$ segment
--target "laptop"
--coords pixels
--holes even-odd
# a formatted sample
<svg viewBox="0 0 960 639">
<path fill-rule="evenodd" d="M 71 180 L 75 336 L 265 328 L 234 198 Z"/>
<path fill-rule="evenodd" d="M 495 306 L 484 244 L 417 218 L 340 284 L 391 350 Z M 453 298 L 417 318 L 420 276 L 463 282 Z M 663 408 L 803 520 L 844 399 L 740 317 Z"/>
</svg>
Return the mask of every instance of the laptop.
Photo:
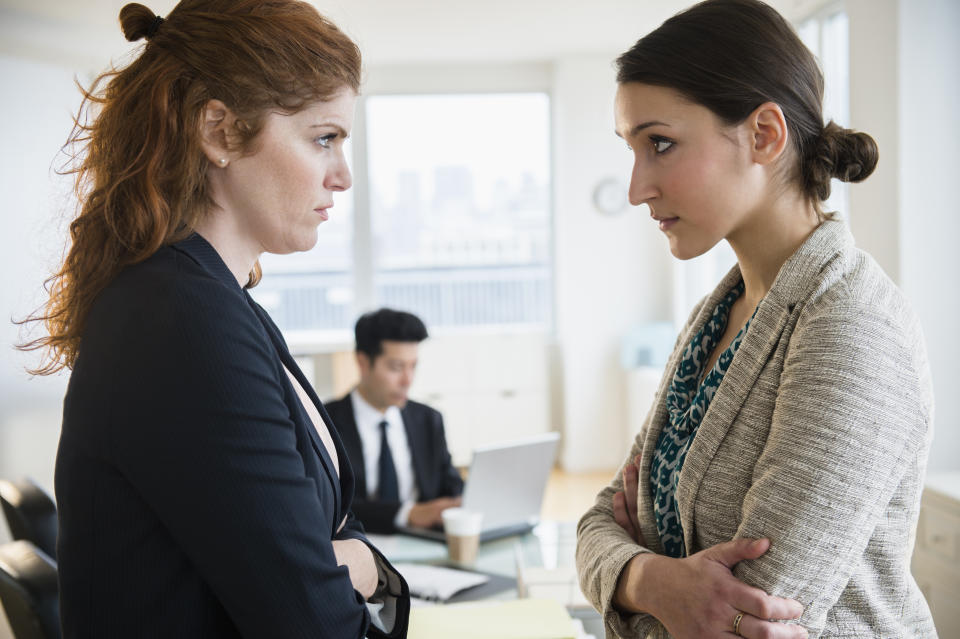
<svg viewBox="0 0 960 639">
<path fill-rule="evenodd" d="M 475 449 L 463 496 L 463 508 L 483 513 L 483 526 L 480 538 L 481 542 L 529 532 L 538 523 L 547 481 L 554 462 L 560 434 L 553 432 L 525 439 Z M 433 528 L 401 527 L 399 533 L 441 541 L 446 541 L 441 527 Z"/>
</svg>

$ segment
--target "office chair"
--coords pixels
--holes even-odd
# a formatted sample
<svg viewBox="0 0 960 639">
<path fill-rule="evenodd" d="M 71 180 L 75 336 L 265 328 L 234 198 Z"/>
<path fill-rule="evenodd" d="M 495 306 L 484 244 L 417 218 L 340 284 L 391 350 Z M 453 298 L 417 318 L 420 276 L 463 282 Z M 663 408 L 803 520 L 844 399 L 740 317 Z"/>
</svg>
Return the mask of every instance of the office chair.
<svg viewBox="0 0 960 639">
<path fill-rule="evenodd" d="M 25 479 L 15 482 L 0 479 L 0 501 L 13 540 L 29 540 L 51 558 L 56 558 L 56 542 L 58 527 L 56 507 L 49 495 L 32 480 Z"/>
<path fill-rule="evenodd" d="M 52 559 L 28 541 L 21 540 L 0 545 L 0 600 L 15 639 L 60 639 L 57 569 Z"/>
</svg>

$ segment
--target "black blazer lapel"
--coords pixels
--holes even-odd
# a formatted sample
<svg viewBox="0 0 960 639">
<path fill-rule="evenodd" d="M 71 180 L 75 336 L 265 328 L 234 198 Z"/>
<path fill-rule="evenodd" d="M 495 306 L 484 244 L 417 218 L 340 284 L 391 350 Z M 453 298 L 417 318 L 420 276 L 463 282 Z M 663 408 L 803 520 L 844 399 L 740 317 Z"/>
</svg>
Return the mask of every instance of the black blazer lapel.
<svg viewBox="0 0 960 639">
<path fill-rule="evenodd" d="M 265 330 L 284 366 L 294 375 L 318 410 L 329 431 L 340 459 L 344 461 L 346 453 L 337 431 L 318 397 L 291 355 L 279 330 L 266 313 L 239 284 L 214 247 L 199 234 L 195 233 L 175 244 L 173 248 L 187 255 L 228 287 L 235 288 L 238 294 L 243 296 Z M 349 470 L 349 462 L 340 465 L 340 474 L 334 464 L 311 421 L 298 400 L 293 408 L 301 414 L 301 420 L 309 435 L 311 443 L 334 489 L 335 509 L 334 528 L 339 525 L 348 510 L 353 494 L 353 477 Z M 298 398 L 296 391 L 291 386 L 290 391 Z M 289 380 L 283 375 L 284 383 L 289 384 Z"/>
<path fill-rule="evenodd" d="M 329 409 L 333 414 L 328 416 L 325 406 L 324 414 L 338 435 L 338 439 L 346 451 L 346 457 L 340 457 L 349 463 L 352 469 L 354 491 L 351 495 L 358 494 L 366 498 L 367 493 L 363 449 L 355 419 L 352 402 L 349 394 L 343 398 L 329 405 Z M 350 460 L 359 460 L 359 464 L 353 464 Z"/>
<path fill-rule="evenodd" d="M 412 463 L 420 501 L 432 499 L 438 495 L 432 494 L 432 484 L 437 482 L 428 482 L 429 474 L 424 457 L 431 447 L 430 435 L 428 426 L 422 419 L 418 419 L 409 402 L 401 411 L 404 426 L 412 459 Z"/>
<path fill-rule="evenodd" d="M 330 433 L 339 457 L 343 457 L 345 452 L 330 419 L 313 389 L 290 353 L 277 328 L 265 313 L 245 291 L 247 300 L 265 328 L 283 364 L 298 381 L 318 410 Z M 333 521 L 334 532 L 346 513 L 343 503 L 343 494 L 352 495 L 352 483 L 347 472 L 342 479 L 351 483 L 349 487 L 342 484 L 340 475 L 334 467 L 334 464 L 309 417 L 301 406 L 297 406 L 315 451 L 319 457 L 334 490 L 336 516 Z M 298 396 L 295 390 L 291 388 L 294 397 Z M 284 379 L 288 385 L 290 380 Z M 350 492 L 344 492 L 348 487 Z"/>
</svg>

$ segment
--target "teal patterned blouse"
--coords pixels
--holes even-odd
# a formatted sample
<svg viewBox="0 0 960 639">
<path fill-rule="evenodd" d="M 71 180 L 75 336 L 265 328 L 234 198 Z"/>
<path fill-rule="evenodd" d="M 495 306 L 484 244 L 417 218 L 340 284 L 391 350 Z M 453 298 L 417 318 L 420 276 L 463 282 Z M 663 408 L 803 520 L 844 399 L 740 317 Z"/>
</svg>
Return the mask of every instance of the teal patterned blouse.
<svg viewBox="0 0 960 639">
<path fill-rule="evenodd" d="M 687 555 L 675 496 L 682 467 L 697 430 L 750 324 L 749 320 L 718 359 L 713 368 L 700 384 L 704 366 L 725 331 L 731 307 L 744 291 L 742 279 L 718 304 L 709 320 L 685 349 L 666 397 L 669 420 L 660 435 L 651 463 L 650 482 L 657 527 L 666 555 L 673 557 L 683 557 Z"/>
</svg>

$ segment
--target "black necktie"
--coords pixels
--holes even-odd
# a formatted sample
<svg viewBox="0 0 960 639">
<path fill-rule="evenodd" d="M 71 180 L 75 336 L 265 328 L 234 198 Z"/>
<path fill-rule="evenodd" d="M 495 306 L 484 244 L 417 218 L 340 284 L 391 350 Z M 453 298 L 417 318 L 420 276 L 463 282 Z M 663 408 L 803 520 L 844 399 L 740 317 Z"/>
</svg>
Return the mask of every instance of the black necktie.
<svg viewBox="0 0 960 639">
<path fill-rule="evenodd" d="M 381 436 L 380 441 L 381 446 L 378 464 L 379 481 L 378 494 L 379 500 L 385 502 L 399 502 L 399 491 L 397 475 L 391 451 L 387 437 L 387 432 L 388 422 L 384 420 L 379 423 Z"/>
</svg>

